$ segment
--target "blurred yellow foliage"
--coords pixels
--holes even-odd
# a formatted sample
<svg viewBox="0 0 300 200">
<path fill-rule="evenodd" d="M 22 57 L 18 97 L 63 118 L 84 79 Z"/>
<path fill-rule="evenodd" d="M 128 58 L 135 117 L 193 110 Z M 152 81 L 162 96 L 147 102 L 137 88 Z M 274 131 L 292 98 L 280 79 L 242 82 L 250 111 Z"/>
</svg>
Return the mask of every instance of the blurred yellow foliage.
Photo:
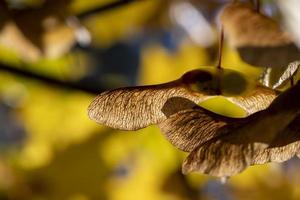
<svg viewBox="0 0 300 200">
<path fill-rule="evenodd" d="M 170 81 L 178 78 L 184 73 L 190 70 L 195 69 L 201 66 L 207 66 L 209 62 L 205 50 L 196 45 L 192 43 L 184 40 L 175 52 L 171 52 L 161 46 L 157 45 L 153 45 L 148 47 L 143 50 L 142 59 L 142 67 L 140 73 L 140 84 L 156 84 Z"/>
<path fill-rule="evenodd" d="M 162 188 L 168 176 L 180 170 L 181 164 L 186 154 L 174 148 L 164 137 L 155 125 L 135 132 L 129 132 L 113 130 L 99 125 L 88 119 L 86 110 L 93 97 L 84 93 L 60 90 L 37 82 L 18 78 L 1 72 L 0 79 L 0 97 L 8 102 L 19 101 L 13 114 L 23 121 L 27 135 L 25 142 L 14 155 L 13 159 L 14 167 L 19 170 L 14 173 L 21 181 L 11 191 L 20 193 L 27 191 L 20 199 L 79 200 L 109 199 L 116 200 L 179 200 L 184 198 L 166 193 Z M 139 77 L 139 84 L 154 84 L 161 83 L 176 79 L 185 72 L 199 67 L 212 65 L 205 50 L 185 39 L 178 45 L 178 50 L 170 52 L 157 43 L 143 47 Z M 274 165 L 264 165 L 252 167 L 229 180 L 230 193 L 237 199 L 300 199 L 300 191 L 297 185 L 288 181 L 280 170 L 274 170 Z M 154 11 L 162 2 L 158 0 L 143 1 L 90 18 L 86 23 L 88 28 L 92 33 L 97 45 L 108 46 L 130 34 L 135 30 L 152 15 Z M 73 77 L 76 73 L 80 74 L 68 56 L 53 60 L 43 59 L 36 63 L 29 66 L 29 69 L 51 76 L 63 78 L 65 73 L 67 77 Z M 257 79 L 262 69 L 252 67 L 242 62 L 236 52 L 225 46 L 223 58 L 223 66 L 242 72 L 253 79 Z M 220 97 L 201 103 L 205 108 L 233 117 L 244 117 L 244 111 Z M 216 180 L 206 175 L 194 173 L 187 176 L 189 187 L 198 189 L 200 194 L 207 181 Z M 97 5 L 104 5 L 112 0 L 85 1 L 76 0 L 70 7 L 77 13 Z M 16 65 L 22 63 L 19 57 L 12 52 L 0 47 L 1 60 Z M 7 177 L 2 169 L 1 164 L 0 169 L 0 179 Z M 0 192 L 11 189 L 2 185 L 0 180 Z M 177 190 L 174 183 L 170 188 Z"/>
<path fill-rule="evenodd" d="M 31 86 L 29 93 L 30 99 L 20 114 L 25 123 L 28 133 L 27 144 L 20 158 L 23 164 L 27 167 L 31 167 L 37 164 L 40 165 L 45 164 L 34 161 L 35 159 L 40 160 L 40 159 L 44 160 L 50 156 L 53 146 L 57 148 L 63 148 L 73 142 L 79 142 L 85 139 L 97 128 L 95 124 L 90 121 L 87 117 L 86 108 L 90 102 L 91 98 L 83 94 L 77 93 L 73 93 L 55 90 L 44 87 L 37 87 Z M 38 148 L 36 150 L 32 149 L 34 147 Z"/>
<path fill-rule="evenodd" d="M 99 16 L 91 17 L 85 24 L 87 28 L 91 32 L 92 36 L 93 43 L 102 47 L 106 47 L 110 45 L 117 40 L 123 40 L 136 33 L 136 31 L 141 29 L 141 25 L 145 23 L 153 14 L 153 12 L 157 9 L 161 2 L 158 0 L 147 0 L 143 1 L 136 1 L 135 3 L 128 5 L 121 9 L 116 9 L 109 12 L 103 13 Z"/>
</svg>

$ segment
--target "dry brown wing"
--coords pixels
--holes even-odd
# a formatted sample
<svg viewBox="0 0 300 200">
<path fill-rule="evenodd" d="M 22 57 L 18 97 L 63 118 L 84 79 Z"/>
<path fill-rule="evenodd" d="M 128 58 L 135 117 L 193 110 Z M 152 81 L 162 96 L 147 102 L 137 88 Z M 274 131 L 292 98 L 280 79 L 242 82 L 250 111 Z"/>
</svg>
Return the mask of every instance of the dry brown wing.
<svg viewBox="0 0 300 200">
<path fill-rule="evenodd" d="M 279 146 L 268 146 L 267 142 L 266 144 L 258 142 L 257 143 L 249 142 L 244 138 L 244 142 L 231 142 L 230 139 L 226 139 L 225 141 L 221 139 L 213 142 L 209 142 L 203 145 L 198 147 L 193 151 L 192 151 L 183 164 L 183 172 L 188 173 L 194 171 L 196 171 L 220 177 L 231 176 L 239 173 L 248 167 L 252 165 L 260 164 L 264 164 L 270 162 L 282 162 L 288 160 L 298 153 L 300 148 L 299 135 L 298 139 L 290 143 L 285 143 L 285 145 Z M 296 138 L 288 134 L 295 134 L 284 129 L 285 137 L 296 139 Z M 275 139 L 283 139 L 281 134 L 281 136 Z M 275 144 L 270 145 L 279 145 L 279 143 Z"/>
<path fill-rule="evenodd" d="M 104 92 L 97 96 L 88 108 L 88 113 L 90 118 L 101 124 L 103 124 L 116 129 L 129 130 L 136 130 L 152 124 L 156 124 L 167 118 L 161 110 L 166 101 L 171 97 L 183 97 L 195 102 L 199 102 L 205 99 L 204 95 L 192 91 L 183 83 L 179 80 L 159 85 L 132 87 L 122 88 L 110 91 Z"/>
<path fill-rule="evenodd" d="M 220 14 L 220 17 L 225 33 L 228 38 L 230 44 L 235 47 L 250 46 L 268 46 L 272 47 L 286 44 L 290 44 L 292 42 L 290 37 L 287 33 L 283 32 L 281 28 L 277 22 L 270 18 L 256 11 L 250 4 L 244 3 L 233 3 L 226 6 Z"/>
<path fill-rule="evenodd" d="M 282 67 L 287 65 L 292 62 L 300 59 L 300 51 L 287 33 L 283 31 L 278 23 L 272 19 L 254 10 L 253 7 L 244 3 L 233 3 L 226 6 L 221 14 L 221 19 L 224 29 L 225 35 L 232 46 L 236 48 L 239 54 L 244 61 L 252 65 L 263 67 Z"/>
<path fill-rule="evenodd" d="M 116 129 L 129 130 L 135 130 L 146 127 L 146 126 L 159 123 L 165 119 L 167 113 L 174 113 L 194 105 L 189 103 L 190 102 L 198 103 L 217 94 L 217 89 L 210 87 L 199 87 L 207 84 L 214 80 L 214 74 L 206 70 L 201 70 L 193 70 L 186 73 L 179 79 L 174 81 L 158 85 L 131 87 L 126 87 L 104 92 L 96 97 L 89 107 L 88 110 L 89 117 L 97 122 L 111 127 Z M 181 97 L 188 101 L 174 101 L 168 107 L 164 106 L 166 101 L 172 97 Z"/>
<path fill-rule="evenodd" d="M 300 149 L 300 115 L 297 115 L 297 116 L 284 130 L 280 132 L 272 142 L 268 148 L 261 151 L 257 153 L 254 157 L 252 161 L 252 164 L 263 164 L 269 162 L 283 162 L 295 156 Z"/>
<path fill-rule="evenodd" d="M 276 129 L 279 128 L 278 121 L 270 120 L 272 122 L 277 123 L 276 128 L 269 128 L 268 119 L 264 120 L 265 116 L 265 112 L 264 111 L 256 113 L 252 116 L 248 117 L 244 123 L 228 125 L 218 130 L 220 136 L 216 137 L 193 150 L 183 163 L 183 172 L 187 173 L 195 171 L 219 177 L 231 176 L 239 173 L 251 165 L 254 158 L 258 156 L 260 152 L 264 151 L 268 147 L 268 143 L 277 133 Z"/>
<path fill-rule="evenodd" d="M 250 145 L 235 144 L 225 143 L 219 140 L 213 143 L 208 143 L 198 147 L 193 151 L 189 155 L 184 162 L 182 168 L 182 172 L 185 174 L 195 171 L 214 176 L 221 177 L 228 177 L 239 173 L 251 164 L 251 157 L 252 149 Z"/>
<path fill-rule="evenodd" d="M 252 116 L 244 119 L 229 118 L 213 113 L 198 106 L 194 106 L 193 108 L 180 111 L 170 116 L 159 125 L 161 130 L 166 136 L 169 141 L 176 147 L 184 151 L 191 152 L 183 165 L 183 172 L 186 173 L 194 171 L 198 171 L 216 176 L 228 176 L 239 172 L 251 164 L 249 154 L 251 154 L 251 145 L 239 144 L 228 144 L 224 141 L 218 140 L 215 142 L 209 142 L 209 141 L 228 134 L 232 131 L 236 131 L 237 128 L 244 125 L 253 118 Z M 260 113 L 255 114 L 260 116 Z"/>
<path fill-rule="evenodd" d="M 253 147 L 253 143 L 249 142 L 249 139 L 253 130 L 252 126 L 255 121 L 259 119 L 263 112 L 263 111 L 257 113 L 242 120 L 238 119 L 225 126 L 222 127 L 217 130 L 214 130 L 216 137 L 214 137 L 210 140 L 205 143 L 200 145 L 193 150 L 186 159 L 182 165 L 182 169 L 183 173 L 189 173 L 195 171 L 219 177 L 230 176 L 234 175 L 240 172 L 250 165 L 251 163 L 254 148 Z M 264 145 L 260 148 L 265 148 L 268 146 L 258 143 L 254 145 Z"/>
<path fill-rule="evenodd" d="M 299 150 L 300 146 L 300 142 L 299 141 L 297 142 L 290 143 L 284 146 L 276 147 L 272 147 L 260 150 L 254 156 L 251 162 L 251 165 L 263 164 L 271 162 L 283 162 L 288 160 L 295 156 Z"/>
<path fill-rule="evenodd" d="M 276 91 L 266 87 L 258 85 L 254 90 L 250 92 L 243 96 L 229 97 L 227 97 L 228 100 L 244 109 L 246 111 L 247 115 L 250 115 L 261 110 L 263 110 L 267 108 L 272 102 L 276 97 L 277 95 Z"/>
<path fill-rule="evenodd" d="M 205 145 L 200 146 L 191 153 L 183 164 L 183 172 L 186 173 L 193 171 L 197 171 L 220 177 L 227 176 L 231 176 L 239 173 L 251 165 L 262 164 L 270 162 L 283 162 L 290 159 L 298 153 L 299 153 L 300 143 L 300 116 L 297 116 L 291 124 L 290 124 L 276 136 L 274 140 L 267 146 L 268 144 L 248 142 L 245 138 L 243 142 L 231 142 L 229 138 L 225 140 L 220 139 L 213 142 L 204 144 Z"/>
<path fill-rule="evenodd" d="M 196 105 L 192 108 L 182 110 L 169 116 L 167 114 L 167 119 L 162 122 L 158 124 L 162 133 L 166 136 L 167 140 L 176 147 L 181 150 L 189 152 L 196 148 L 196 147 L 217 136 L 219 128 L 227 125 L 231 118 L 224 117 L 211 112 Z M 166 104 L 170 101 L 173 99 L 169 99 Z"/>
<path fill-rule="evenodd" d="M 297 85 L 278 96 L 268 108 L 268 109 L 258 112 L 246 118 L 238 123 L 234 122 L 223 127 L 218 130 L 221 134 L 202 145 L 200 145 L 192 151 L 183 164 L 183 172 L 188 173 L 188 172 L 197 171 L 216 176 L 231 176 L 240 172 L 250 165 L 258 163 L 267 162 L 271 160 L 277 161 L 272 157 L 276 157 L 276 153 L 281 157 L 277 159 L 279 160 L 289 159 L 292 153 L 294 155 L 297 151 L 297 144 L 281 148 L 276 148 L 279 144 L 278 136 L 280 139 L 287 128 L 295 130 L 294 134 L 286 135 L 284 136 L 287 138 L 285 144 L 289 145 L 292 142 L 297 141 L 297 136 L 299 128 L 298 125 L 298 114 L 300 110 L 300 81 Z M 273 151 L 265 150 L 268 148 L 274 148 L 274 145 L 276 145 Z M 286 152 L 280 152 L 281 150 Z"/>
<path fill-rule="evenodd" d="M 189 101 L 193 103 L 198 103 L 217 94 L 218 93 L 217 89 L 210 87 L 206 88 L 204 87 L 197 92 L 192 91 L 193 84 L 205 85 L 214 78 L 212 74 L 204 70 L 194 70 L 185 74 L 179 79 L 175 81 L 159 85 L 122 88 L 105 92 L 97 96 L 88 108 L 90 118 L 100 123 L 116 129 L 129 130 L 136 130 L 152 124 L 156 124 L 161 122 L 166 118 L 165 116 L 185 109 L 193 107 Z M 248 97 L 243 98 L 237 97 L 236 102 L 244 108 L 250 113 L 255 112 L 261 109 L 256 109 L 257 106 L 263 105 L 263 102 L 257 102 L 259 100 L 266 100 L 262 98 L 260 99 L 256 96 L 262 95 L 261 96 L 271 93 L 270 90 L 261 94 L 261 90 L 258 91 L 254 91 L 255 95 L 248 95 L 250 100 L 246 101 Z M 182 97 L 180 101 L 172 101 L 174 105 L 165 106 L 165 102 L 172 97 Z M 251 103 L 254 98 L 256 101 Z M 185 98 L 185 102 L 181 100 Z"/>
<path fill-rule="evenodd" d="M 169 104 L 186 105 L 190 104 L 190 106 L 184 106 L 189 109 L 185 110 L 184 111 L 184 107 L 180 107 L 182 111 L 177 113 L 175 112 L 172 113 L 163 111 L 168 118 L 158 125 L 166 137 L 173 145 L 181 150 L 189 152 L 199 145 L 216 136 L 217 135 L 216 130 L 228 124 L 228 123 L 237 122 L 244 119 L 236 119 L 230 118 L 215 114 L 200 107 L 195 104 L 193 107 L 193 102 L 185 103 L 190 100 L 182 98 L 170 98 L 166 103 L 162 109 L 166 108 L 175 107 Z M 268 88 L 261 86 L 257 86 L 253 91 L 243 96 L 237 97 L 225 97 L 230 101 L 243 108 L 247 113 L 249 115 L 259 111 L 265 109 L 269 106 L 276 96 L 276 93 L 272 90 Z"/>
</svg>

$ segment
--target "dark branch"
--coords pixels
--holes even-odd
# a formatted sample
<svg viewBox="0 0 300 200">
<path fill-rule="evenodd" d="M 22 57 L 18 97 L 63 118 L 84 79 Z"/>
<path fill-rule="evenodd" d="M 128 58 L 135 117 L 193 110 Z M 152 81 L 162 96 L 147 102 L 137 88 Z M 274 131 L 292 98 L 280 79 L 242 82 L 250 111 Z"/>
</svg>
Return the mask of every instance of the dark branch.
<svg viewBox="0 0 300 200">
<path fill-rule="evenodd" d="M 8 72 L 9 73 L 26 78 L 43 82 L 44 84 L 60 88 L 61 89 L 76 90 L 81 91 L 92 94 L 98 94 L 107 89 L 108 88 L 100 88 L 97 83 L 96 85 L 92 84 L 85 84 L 78 82 L 65 81 L 53 78 L 52 78 L 26 70 L 26 71 L 6 64 L 0 63 L 0 71 Z"/>
<path fill-rule="evenodd" d="M 103 12 L 116 8 L 129 4 L 137 0 L 118 0 L 120 1 L 113 2 L 100 7 L 89 10 L 85 12 L 83 12 L 77 15 L 78 18 L 80 19 L 85 18 L 91 16 L 95 14 L 99 14 L 99 13 Z"/>
<path fill-rule="evenodd" d="M 15 75 L 43 82 L 47 85 L 49 85 L 60 88 L 61 89 L 69 89 L 81 91 L 92 94 L 98 94 L 110 88 L 104 87 L 99 86 L 99 84 L 90 84 L 79 82 L 64 81 L 39 74 L 31 71 L 19 69 L 9 65 L 2 63 L 0 63 L 0 71 L 3 71 L 11 73 Z M 136 0 L 118 0 L 118 1 L 107 4 L 103 6 L 86 11 L 81 13 L 76 16 L 80 19 L 81 19 L 97 14 L 127 5 L 133 2 L 136 2 Z M 1 0 L 0 0 L 0 6 L 2 2 Z"/>
</svg>

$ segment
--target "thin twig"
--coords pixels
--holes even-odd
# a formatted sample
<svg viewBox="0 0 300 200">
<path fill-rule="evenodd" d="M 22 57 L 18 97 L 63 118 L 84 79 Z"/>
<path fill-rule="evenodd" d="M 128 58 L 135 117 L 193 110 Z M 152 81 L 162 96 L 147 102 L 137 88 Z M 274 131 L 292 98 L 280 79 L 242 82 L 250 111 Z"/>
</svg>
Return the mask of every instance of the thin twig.
<svg viewBox="0 0 300 200">
<path fill-rule="evenodd" d="M 258 12 L 260 12 L 260 6 L 261 8 L 260 1 L 261 0 L 256 0 L 256 5 L 255 10 Z"/>
<path fill-rule="evenodd" d="M 76 16 L 80 19 L 81 19 L 89 17 L 95 14 L 97 14 L 113 9 L 123 6 L 124 6 L 133 2 L 136 2 L 136 0 L 118 0 L 120 1 L 113 2 L 100 7 L 89 10 L 81 13 Z"/>
<path fill-rule="evenodd" d="M 219 38 L 219 44 L 218 55 L 218 59 L 217 68 L 219 69 L 223 68 L 221 67 L 222 63 L 222 55 L 223 49 L 224 33 L 223 26 L 221 26 L 221 28 Z"/>
<path fill-rule="evenodd" d="M 218 56 L 218 62 L 216 68 L 217 66 L 218 72 L 217 77 L 218 77 L 216 81 L 217 81 L 217 86 L 218 84 L 217 90 L 217 94 L 220 95 L 222 94 L 222 90 L 221 81 L 223 73 L 222 64 L 223 45 L 224 41 L 224 31 L 223 26 L 222 24 L 219 35 L 219 39 Z"/>
</svg>

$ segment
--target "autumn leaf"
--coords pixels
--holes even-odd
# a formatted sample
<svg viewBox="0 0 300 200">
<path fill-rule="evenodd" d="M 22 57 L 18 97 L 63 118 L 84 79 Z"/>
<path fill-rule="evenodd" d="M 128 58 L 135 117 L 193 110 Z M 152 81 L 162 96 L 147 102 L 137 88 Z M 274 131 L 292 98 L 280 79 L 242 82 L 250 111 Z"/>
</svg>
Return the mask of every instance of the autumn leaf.
<svg viewBox="0 0 300 200">
<path fill-rule="evenodd" d="M 300 60 L 300 51 L 294 43 L 289 34 L 281 29 L 277 22 L 253 9 L 252 6 L 245 3 L 233 3 L 226 6 L 220 14 L 220 18 L 224 29 L 225 35 L 231 45 L 236 48 L 241 58 L 246 62 L 254 66 L 267 67 L 281 67 L 286 66 L 290 63 L 295 61 Z"/>
</svg>

